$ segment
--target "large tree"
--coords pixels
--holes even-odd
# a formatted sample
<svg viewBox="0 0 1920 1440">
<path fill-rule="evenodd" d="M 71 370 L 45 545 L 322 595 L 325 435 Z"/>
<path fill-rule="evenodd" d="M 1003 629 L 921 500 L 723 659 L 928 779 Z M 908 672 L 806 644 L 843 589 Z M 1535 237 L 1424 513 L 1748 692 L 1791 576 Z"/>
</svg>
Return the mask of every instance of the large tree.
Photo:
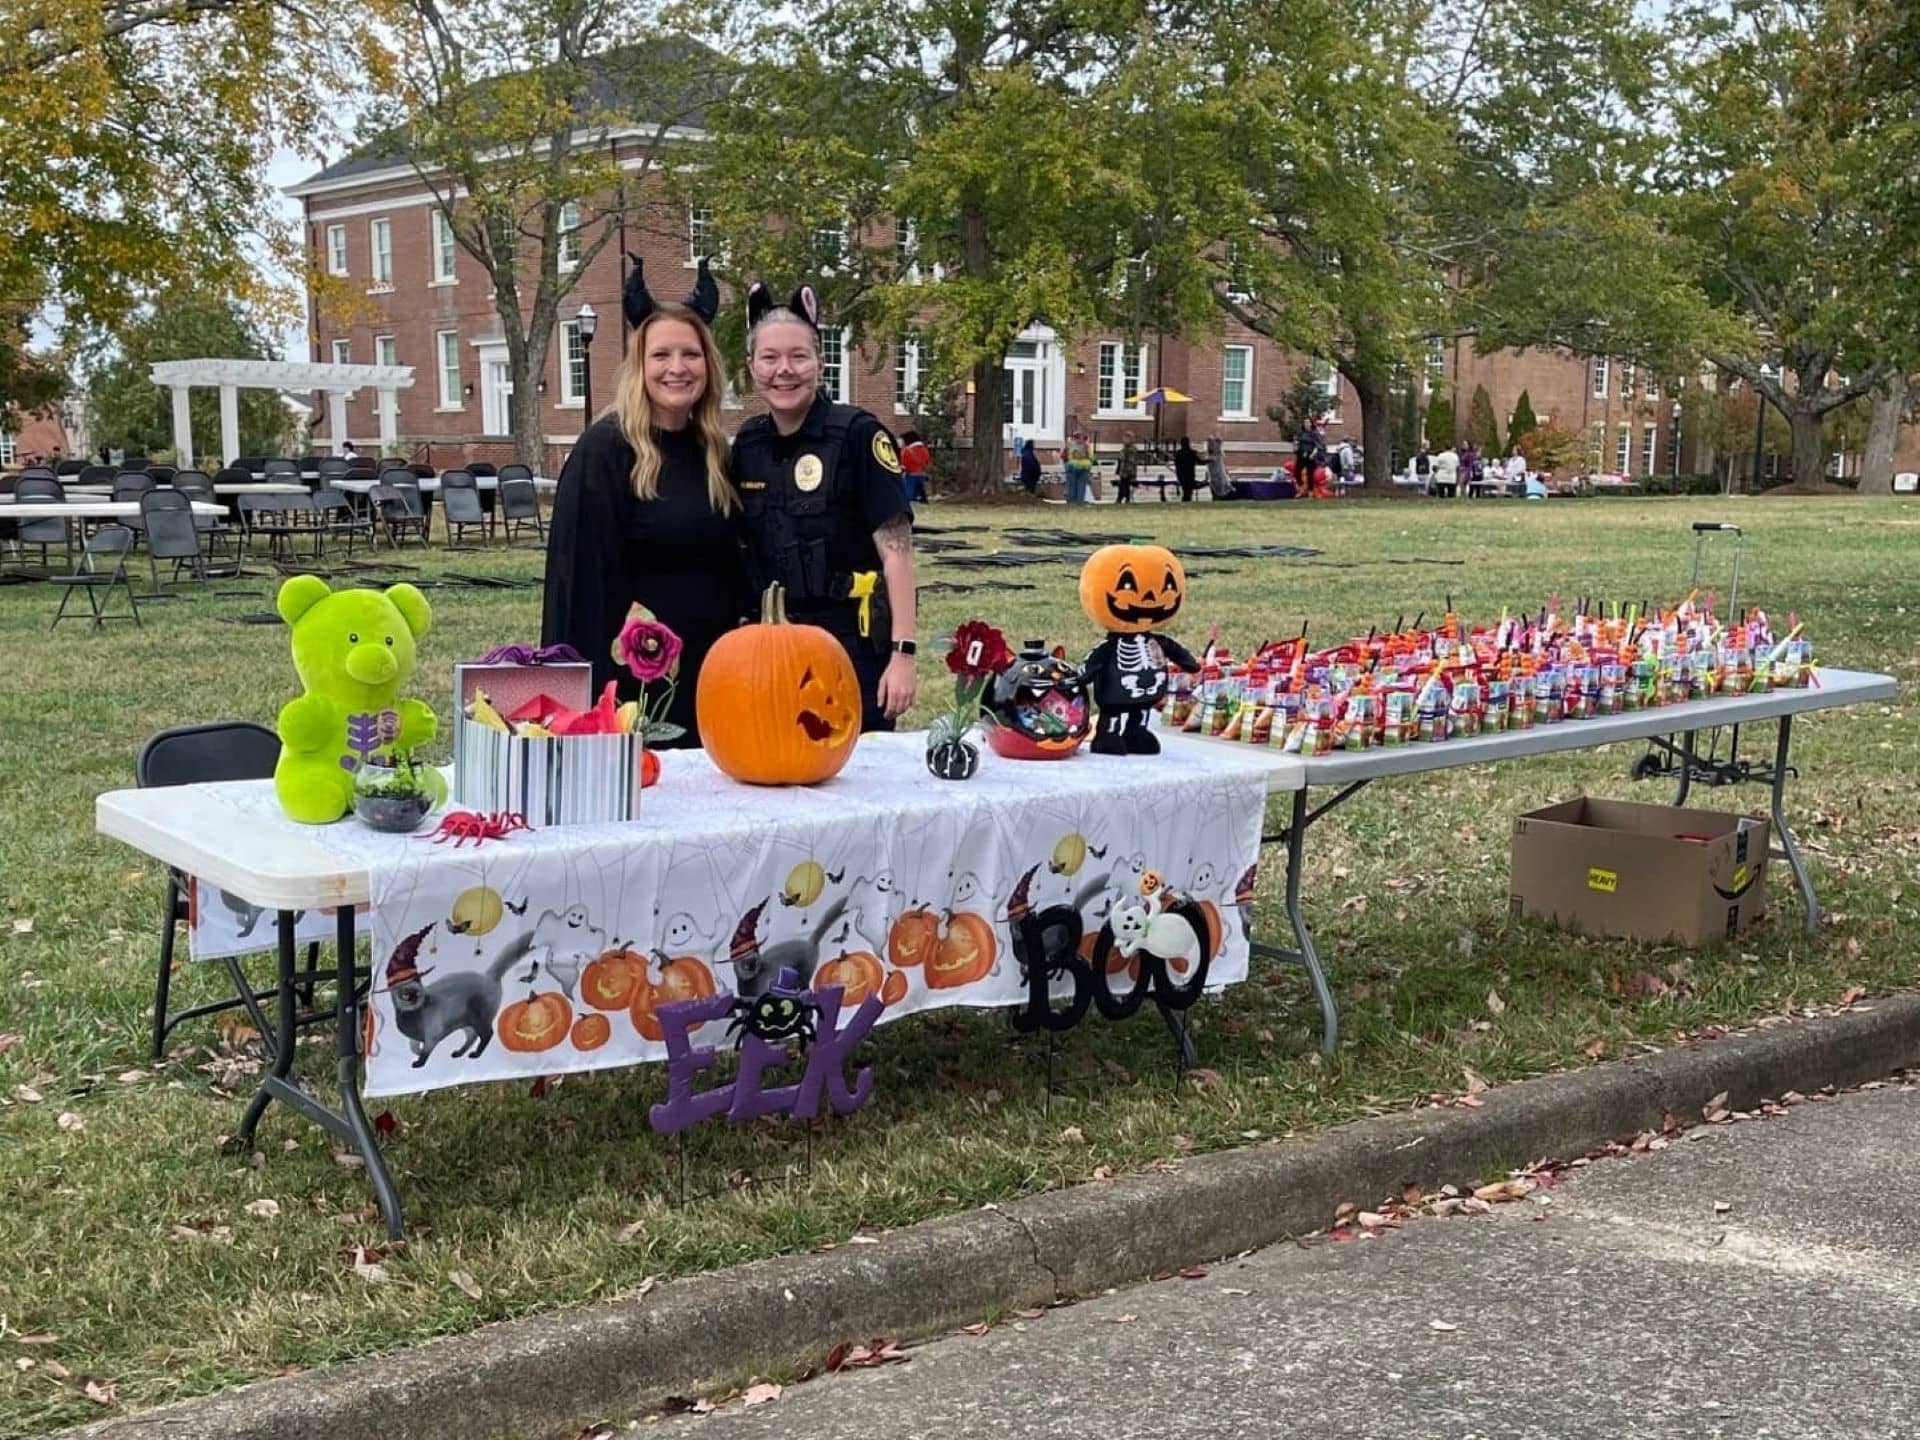
<svg viewBox="0 0 1920 1440">
<path fill-rule="evenodd" d="M 707 47 L 670 35 L 658 9 L 611 0 L 385 0 L 392 18 L 368 53 L 376 97 L 362 119 L 366 150 L 408 162 L 432 193 L 458 244 L 486 271 L 506 345 L 511 381 L 510 424 L 519 452 L 531 458 L 545 453 L 539 387 L 562 304 L 622 224 L 663 225 L 654 177 L 686 157 L 685 130 L 699 127 L 704 107 L 725 88 L 729 65 Z"/>
<path fill-rule="evenodd" d="M 1166 131 L 1153 103 L 1172 77 L 1160 37 L 1148 32 L 1148 0 L 904 0 L 804 0 L 782 10 L 738 44 L 749 63 L 728 101 L 713 108 L 701 169 L 682 178 L 688 197 L 713 208 L 731 275 L 816 283 L 833 322 L 849 324 L 883 363 L 909 331 L 921 342 L 923 386 L 971 383 L 973 440 L 966 478 L 976 489 L 997 485 L 1001 476 L 1002 364 L 1018 333 L 1038 320 L 1066 336 L 1091 323 L 1111 324 L 1140 333 L 1179 329 L 1208 303 L 1178 252 L 1186 234 L 1163 213 L 1168 191 L 1154 189 L 1144 154 Z"/>
<path fill-rule="evenodd" d="M 265 162 L 277 144 L 314 152 L 328 140 L 341 97 L 354 88 L 351 44 L 385 5 L 339 0 L 88 0 L 84 3 L 0 0 L 0 92 L 6 96 L 0 144 L 0 299 L 21 320 L 39 316 L 77 333 L 113 326 L 154 289 L 190 280 L 292 307 L 292 293 L 275 293 L 262 281 L 263 259 L 293 257 L 293 236 L 276 227 Z M 0 344 L 0 425 L 25 394 L 21 369 L 33 363 L 18 344 Z"/>
</svg>

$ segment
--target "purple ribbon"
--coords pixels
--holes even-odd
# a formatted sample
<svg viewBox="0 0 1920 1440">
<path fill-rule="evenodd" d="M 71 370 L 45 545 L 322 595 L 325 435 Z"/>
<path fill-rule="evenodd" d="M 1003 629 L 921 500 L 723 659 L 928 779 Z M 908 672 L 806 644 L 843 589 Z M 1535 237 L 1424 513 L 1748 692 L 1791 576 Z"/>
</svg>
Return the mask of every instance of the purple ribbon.
<svg viewBox="0 0 1920 1440">
<path fill-rule="evenodd" d="M 549 663 L 586 663 L 584 658 L 570 645 L 562 643 L 538 648 L 525 645 L 508 645 L 497 647 L 474 663 L 481 665 L 539 665 Z"/>
</svg>

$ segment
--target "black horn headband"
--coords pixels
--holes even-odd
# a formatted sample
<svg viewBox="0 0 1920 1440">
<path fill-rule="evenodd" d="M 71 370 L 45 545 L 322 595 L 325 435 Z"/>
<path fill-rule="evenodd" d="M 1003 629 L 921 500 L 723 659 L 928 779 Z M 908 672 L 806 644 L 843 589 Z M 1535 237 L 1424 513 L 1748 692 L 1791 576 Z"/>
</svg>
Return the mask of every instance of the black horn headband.
<svg viewBox="0 0 1920 1440">
<path fill-rule="evenodd" d="M 625 319 L 629 327 L 638 328 L 658 306 L 644 282 L 642 260 L 628 251 L 631 268 L 624 286 L 622 300 Z M 710 272 L 707 258 L 699 259 L 696 286 L 682 303 L 706 324 L 711 325 L 719 306 L 719 292 Z"/>
</svg>

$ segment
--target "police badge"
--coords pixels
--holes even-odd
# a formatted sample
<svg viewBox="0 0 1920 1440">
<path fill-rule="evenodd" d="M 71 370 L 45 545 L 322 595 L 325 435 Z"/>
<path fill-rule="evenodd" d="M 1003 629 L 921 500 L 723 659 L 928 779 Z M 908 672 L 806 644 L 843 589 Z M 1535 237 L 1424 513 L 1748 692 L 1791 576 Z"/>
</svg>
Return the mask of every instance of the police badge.
<svg viewBox="0 0 1920 1440">
<path fill-rule="evenodd" d="M 823 478 L 823 466 L 819 456 L 812 454 L 805 454 L 796 459 L 794 475 L 796 488 L 804 493 L 811 493 L 819 487 Z"/>
</svg>

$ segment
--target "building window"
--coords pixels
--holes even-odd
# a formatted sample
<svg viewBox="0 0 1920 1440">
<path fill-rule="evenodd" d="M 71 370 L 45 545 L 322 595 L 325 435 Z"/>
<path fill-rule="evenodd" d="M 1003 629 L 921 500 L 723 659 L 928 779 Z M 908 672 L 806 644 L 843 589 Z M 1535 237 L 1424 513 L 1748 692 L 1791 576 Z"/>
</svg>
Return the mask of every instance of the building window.
<svg viewBox="0 0 1920 1440">
<path fill-rule="evenodd" d="M 346 364 L 351 363 L 351 340 L 346 338 L 338 338 L 331 341 L 332 362 L 336 364 Z"/>
<path fill-rule="evenodd" d="M 1445 368 L 1445 349 L 1446 343 L 1444 337 L 1434 336 L 1429 338 L 1426 364 L 1426 368 L 1429 379 L 1443 375 Z"/>
<path fill-rule="evenodd" d="M 377 219 L 370 222 L 371 251 L 372 255 L 371 272 L 373 286 L 377 288 L 390 287 L 392 282 L 391 222 L 387 219 Z"/>
<path fill-rule="evenodd" d="M 12 466 L 16 463 L 18 454 L 16 437 L 11 433 L 0 431 L 0 465 Z"/>
<path fill-rule="evenodd" d="M 1229 241 L 1226 246 L 1225 259 L 1226 280 L 1225 293 L 1227 300 L 1237 304 L 1246 304 L 1254 299 L 1250 281 L 1248 277 L 1244 250 L 1239 241 Z"/>
<path fill-rule="evenodd" d="M 821 352 L 821 390 L 833 403 L 848 403 L 848 378 L 845 360 L 846 332 L 845 327 L 827 327 L 822 329 L 820 336 Z"/>
<path fill-rule="evenodd" d="M 559 269 L 571 269 L 579 264 L 581 253 L 581 214 L 579 204 L 569 201 L 560 206 L 558 218 L 557 265 Z"/>
<path fill-rule="evenodd" d="M 1641 473 L 1650 476 L 1654 473 L 1656 456 L 1656 425 L 1648 424 L 1643 427 L 1642 438 Z"/>
<path fill-rule="evenodd" d="M 896 275 L 899 282 L 918 284 L 921 279 L 921 271 L 917 228 L 912 220 L 901 220 L 896 223 L 895 247 Z"/>
<path fill-rule="evenodd" d="M 328 273 L 334 276 L 344 276 L 348 275 L 347 238 L 347 227 L 343 224 L 335 224 L 327 227 L 327 263 Z"/>
<path fill-rule="evenodd" d="M 1329 362 L 1317 359 L 1314 363 L 1314 380 L 1320 394 L 1326 405 L 1329 417 L 1338 413 L 1340 393 L 1340 378 L 1337 371 Z"/>
<path fill-rule="evenodd" d="M 1595 422 L 1590 427 L 1587 455 L 1587 469 L 1598 472 L 1602 465 L 1605 441 L 1605 426 L 1603 422 Z"/>
<path fill-rule="evenodd" d="M 1129 400 L 1142 394 L 1147 389 L 1147 350 L 1145 346 L 1128 346 L 1118 342 L 1102 342 L 1099 349 L 1097 411 L 1104 414 L 1119 415 L 1145 415 L 1145 406 Z"/>
<path fill-rule="evenodd" d="M 1625 475 L 1630 472 L 1631 430 L 1629 426 L 1621 425 L 1618 430 L 1615 439 L 1614 473 Z"/>
<path fill-rule="evenodd" d="M 384 366 L 398 365 L 395 337 L 390 335 L 375 336 L 375 363 Z"/>
<path fill-rule="evenodd" d="M 1591 362 L 1592 371 L 1591 380 L 1591 393 L 1596 398 L 1605 398 L 1608 393 L 1609 372 L 1607 360 L 1603 357 L 1595 357 Z"/>
<path fill-rule="evenodd" d="M 447 215 L 436 207 L 430 212 L 432 248 L 432 282 L 438 284 L 450 284 L 456 281 L 456 243 L 451 222 Z"/>
<path fill-rule="evenodd" d="M 687 214 L 688 252 L 688 263 L 694 265 L 709 255 L 708 243 L 714 212 L 710 207 L 690 207 Z"/>
<path fill-rule="evenodd" d="M 1623 400 L 1631 401 L 1634 396 L 1636 373 L 1636 363 L 1631 360 L 1622 360 L 1620 372 L 1621 384 L 1621 393 Z"/>
<path fill-rule="evenodd" d="M 565 321 L 560 326 L 561 351 L 560 360 L 560 405 L 575 406 L 584 404 L 587 375 L 586 347 L 581 335 L 578 321 Z"/>
<path fill-rule="evenodd" d="M 922 361 L 922 346 L 918 338 L 911 337 L 896 341 L 894 359 L 895 409 L 902 414 L 910 414 L 917 408 L 920 396 Z"/>
<path fill-rule="evenodd" d="M 437 333 L 440 408 L 450 410 L 463 408 L 463 401 L 458 330 L 442 330 Z"/>
<path fill-rule="evenodd" d="M 818 227 L 814 230 L 814 246 L 821 258 L 821 267 L 824 273 L 833 273 L 846 261 L 849 245 L 848 226 L 844 220 L 834 225 Z"/>
<path fill-rule="evenodd" d="M 1645 399 L 1649 401 L 1659 400 L 1661 393 L 1661 389 L 1658 377 L 1650 369 L 1645 378 L 1643 395 Z"/>
<path fill-rule="evenodd" d="M 1224 352 L 1221 410 L 1221 418 L 1251 418 L 1251 404 L 1253 351 L 1251 346 L 1229 345 Z"/>
</svg>

